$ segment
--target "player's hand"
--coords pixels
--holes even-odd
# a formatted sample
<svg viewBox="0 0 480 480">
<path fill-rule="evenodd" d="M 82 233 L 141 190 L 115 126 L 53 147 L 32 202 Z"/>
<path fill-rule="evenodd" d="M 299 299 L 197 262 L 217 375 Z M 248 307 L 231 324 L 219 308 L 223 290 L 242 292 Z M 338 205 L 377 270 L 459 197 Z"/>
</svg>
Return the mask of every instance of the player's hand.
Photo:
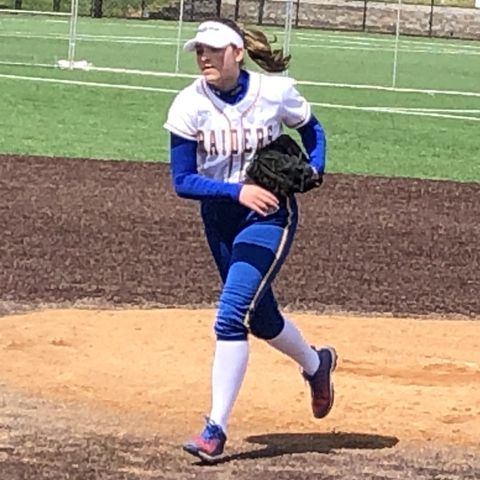
<svg viewBox="0 0 480 480">
<path fill-rule="evenodd" d="M 279 200 L 274 194 L 263 188 L 257 185 L 251 184 L 244 184 L 241 189 L 239 197 L 239 203 L 248 208 L 263 216 L 270 214 L 279 209 Z"/>
</svg>

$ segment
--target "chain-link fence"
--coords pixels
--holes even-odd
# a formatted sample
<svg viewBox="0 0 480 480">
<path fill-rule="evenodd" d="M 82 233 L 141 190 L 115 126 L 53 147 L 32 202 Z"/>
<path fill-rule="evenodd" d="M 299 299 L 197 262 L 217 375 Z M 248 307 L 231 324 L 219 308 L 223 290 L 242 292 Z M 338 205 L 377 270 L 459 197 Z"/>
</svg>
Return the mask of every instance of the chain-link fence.
<svg viewBox="0 0 480 480">
<path fill-rule="evenodd" d="M 362 0 L 296 0 L 293 4 L 293 28 L 312 28 L 383 33 L 394 33 L 397 27 L 398 2 Z M 400 34 L 438 37 L 472 39 L 480 39 L 480 8 L 475 8 L 475 0 L 402 0 L 400 30 Z M 200 21 L 206 18 L 218 16 L 225 16 L 247 24 L 284 26 L 286 0 L 184 0 L 183 21 Z M 181 1 L 177 0 L 79 0 L 79 14 L 83 16 L 156 19 L 175 20 L 179 18 Z M 71 7 L 71 0 L 0 0 L 0 8 L 13 8 L 27 10 L 69 11 Z"/>
<path fill-rule="evenodd" d="M 284 0 L 184 0 L 183 16 L 180 15 L 180 2 L 156 0 L 102 0 L 78 0 L 80 17 L 59 12 L 52 14 L 53 0 L 22 0 L 22 14 L 0 11 L 0 68 L 6 74 L 26 68 L 55 67 L 85 69 L 99 82 L 140 82 L 149 88 L 161 80 L 161 88 L 179 89 L 178 81 L 186 81 L 199 73 L 194 57 L 182 48 L 184 42 L 195 34 L 196 22 L 219 15 L 240 21 L 248 26 L 263 24 L 269 37 L 277 40 L 276 46 L 287 47 L 293 58 L 288 74 L 309 86 L 328 85 L 404 89 L 433 92 L 462 92 L 475 97 L 480 94 L 480 42 L 450 40 L 449 37 L 480 39 L 480 8 L 418 5 L 357 0 L 296 0 L 293 4 Z M 71 0 L 60 0 L 60 10 L 67 13 Z M 363 32 L 397 33 L 393 35 L 370 35 Z M 288 30 L 287 16 L 296 29 Z M 28 14 L 27 10 L 41 10 L 41 14 Z M 427 36 L 448 38 L 431 40 Z M 413 38 L 410 34 L 422 36 Z"/>
<path fill-rule="evenodd" d="M 386 33 L 394 33 L 396 29 L 399 2 L 360 0 L 297 0 L 294 5 L 293 27 Z M 400 33 L 414 35 L 480 39 L 480 9 L 474 8 L 474 0 L 419 0 L 414 3 L 408 0 L 402 2 L 401 11 Z M 267 0 L 256 1 L 250 0 L 222 0 L 222 9 L 239 20 L 268 25 L 281 25 L 283 21 L 283 1 Z"/>
</svg>

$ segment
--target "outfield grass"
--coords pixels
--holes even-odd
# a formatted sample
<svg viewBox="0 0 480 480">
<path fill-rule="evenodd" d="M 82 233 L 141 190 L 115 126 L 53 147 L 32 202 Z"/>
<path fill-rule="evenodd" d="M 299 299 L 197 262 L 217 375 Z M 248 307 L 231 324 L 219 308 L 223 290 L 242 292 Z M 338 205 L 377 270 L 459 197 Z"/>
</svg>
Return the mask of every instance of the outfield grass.
<svg viewBox="0 0 480 480">
<path fill-rule="evenodd" d="M 388 35 L 365 35 L 356 33 L 297 30 L 293 32 L 291 43 L 293 58 L 290 74 L 299 79 L 328 82 L 363 83 L 388 86 L 392 84 L 395 38 Z M 174 71 L 175 65 L 177 34 L 175 23 L 114 20 L 99 20 L 81 18 L 77 27 L 76 59 L 85 59 L 97 66 L 162 71 Z M 396 84 L 400 87 L 480 91 L 480 42 L 402 37 L 399 46 Z M 21 16 L 0 16 L 0 61 L 46 64 L 54 64 L 58 59 L 66 58 L 68 47 L 68 21 L 64 19 L 50 19 Z M 196 71 L 189 55 L 182 52 L 180 58 L 181 71 L 192 74 Z M 182 39 L 191 35 L 196 25 L 184 24 Z M 283 30 L 268 28 L 267 33 L 278 35 L 281 47 Z"/>
<path fill-rule="evenodd" d="M 328 140 L 328 171 L 450 179 L 480 182 L 480 43 L 438 40 L 402 39 L 397 84 L 403 87 L 442 89 L 470 92 L 470 96 L 439 93 L 401 92 L 302 84 L 298 87 L 314 105 L 314 110 L 326 129 Z M 0 64 L 0 75 L 12 75 L 13 79 L 0 76 L 1 91 L 0 152 L 146 161 L 168 161 L 168 137 L 162 127 L 168 106 L 176 93 L 159 90 L 166 89 L 176 91 L 190 82 L 190 78 L 89 71 L 66 71 L 57 69 Z M 391 85 L 392 38 L 384 36 L 298 31 L 292 37 L 293 64 L 290 73 L 300 80 L 357 84 Z M 174 24 L 155 24 L 156 28 L 146 28 L 131 22 L 82 20 L 80 33 L 85 37 L 78 44 L 78 58 L 86 58 L 96 66 L 139 68 L 145 70 L 172 71 L 175 61 Z M 0 46 L 0 60 L 9 54 L 27 55 L 26 45 L 18 43 L 22 39 L 31 46 L 31 54 L 38 63 L 52 63 L 52 56 L 61 55 L 66 43 L 64 38 L 52 38 L 65 32 L 65 23 L 25 22 L 7 31 L 20 32 L 27 28 L 29 34 L 47 38 L 8 36 L 5 23 Z M 195 72 L 193 57 L 181 55 L 182 72 Z M 307 41 L 315 40 L 322 47 L 310 52 L 301 46 Z M 42 77 L 56 82 L 74 81 L 82 84 L 42 83 Z M 184 34 L 189 35 L 193 26 L 187 25 Z M 365 107 L 375 108 L 379 111 L 357 110 Z"/>
</svg>

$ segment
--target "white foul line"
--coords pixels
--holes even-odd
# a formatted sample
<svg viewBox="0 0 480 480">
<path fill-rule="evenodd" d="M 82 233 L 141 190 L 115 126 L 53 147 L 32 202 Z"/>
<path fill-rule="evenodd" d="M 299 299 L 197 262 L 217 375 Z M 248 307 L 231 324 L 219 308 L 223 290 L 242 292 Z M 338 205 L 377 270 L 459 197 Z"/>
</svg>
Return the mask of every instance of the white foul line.
<svg viewBox="0 0 480 480">
<path fill-rule="evenodd" d="M 376 85 L 356 84 L 335 83 L 327 82 L 305 81 L 296 81 L 297 84 L 308 86 L 318 86 L 342 88 L 362 89 L 377 90 L 388 91 L 400 93 L 422 93 L 431 95 L 440 94 L 448 95 L 480 97 L 480 92 L 457 91 L 447 90 L 440 90 L 424 89 L 389 87 Z"/>
<path fill-rule="evenodd" d="M 456 109 L 448 108 L 450 109 L 436 108 L 430 108 L 408 107 L 378 107 L 383 108 L 389 109 L 393 108 L 405 111 L 429 112 L 450 113 L 461 113 L 480 114 L 480 109 Z"/>
<path fill-rule="evenodd" d="M 177 89 L 170 89 L 166 88 L 142 86 L 102 83 L 100 82 L 89 82 L 73 80 L 23 76 L 4 74 L 0 74 L 0 78 L 28 81 L 70 85 L 81 86 L 105 88 L 111 88 L 127 90 L 144 91 L 175 94 L 180 91 Z M 346 105 L 312 102 L 311 105 L 327 108 L 354 110 L 361 111 L 381 113 L 388 113 L 404 115 L 409 115 L 472 121 L 480 121 L 480 117 L 475 117 L 434 113 L 429 113 L 421 111 L 410 111 L 397 107 L 393 108 L 387 107 L 366 107 Z"/>
<path fill-rule="evenodd" d="M 0 14 L 4 13 L 9 14 L 9 13 L 16 14 L 23 14 L 21 15 L 30 14 L 35 14 L 49 16 L 61 16 L 65 17 L 67 16 L 71 16 L 71 13 L 63 12 L 44 11 L 32 10 L 28 10 L 8 9 L 0 9 Z"/>
<path fill-rule="evenodd" d="M 331 104 L 327 103 L 311 102 L 311 105 L 326 108 L 356 110 L 380 113 L 390 113 L 404 115 L 421 116 L 425 116 L 437 118 L 441 118 L 461 120 L 465 120 L 480 121 L 480 117 L 453 115 L 430 112 L 408 110 L 401 107 L 364 107 L 348 105 Z"/>
<path fill-rule="evenodd" d="M 176 93 L 180 90 L 155 87 L 129 85 L 113 84 L 97 82 L 88 82 L 72 80 L 37 77 L 21 76 L 5 74 L 0 74 L 0 78 L 16 80 L 32 81 L 52 83 L 81 86 L 99 87 L 102 88 L 114 88 L 128 90 L 149 91 L 163 93 Z"/>
<path fill-rule="evenodd" d="M 317 86 L 339 88 L 346 88 L 389 91 L 399 93 L 416 93 L 433 95 L 437 94 L 441 94 L 457 96 L 465 96 L 480 97 L 480 92 L 457 91 L 424 89 L 404 88 L 395 88 L 377 85 L 357 84 L 352 84 L 328 82 L 305 81 L 299 80 L 295 82 L 300 85 L 311 86 Z M 179 78 L 197 78 L 199 74 L 193 74 L 179 73 L 133 69 L 89 66 L 87 70 L 97 72 L 118 73 L 151 76 Z"/>
<path fill-rule="evenodd" d="M 312 40 L 316 38 L 326 39 L 330 41 L 339 42 L 344 41 L 349 44 L 352 41 L 357 41 L 372 44 L 382 43 L 387 44 L 394 44 L 394 38 L 381 38 L 377 36 L 373 37 L 367 36 L 362 36 L 320 33 L 298 33 L 297 35 L 299 39 L 306 40 Z M 413 39 L 407 39 L 404 37 L 401 41 L 402 44 L 408 44 L 418 46 L 425 46 L 453 48 L 470 49 L 479 50 L 480 46 L 473 44 L 467 43 L 463 40 L 449 41 L 442 41 L 439 39 L 436 41 L 427 41 L 423 38 L 415 40 Z"/>
<path fill-rule="evenodd" d="M 78 41 L 91 42 L 100 42 L 115 43 L 137 45 L 177 45 L 171 37 L 135 36 L 95 34 L 83 34 L 79 33 L 76 37 Z M 373 43 L 369 42 L 359 42 L 333 41 L 327 39 L 327 42 L 340 43 L 331 45 L 323 43 L 313 45 L 306 43 L 291 43 L 291 47 L 301 48 L 332 49 L 383 52 L 389 53 L 393 50 L 393 46 L 377 46 Z M 420 44 L 414 47 L 404 47 L 402 43 L 398 50 L 404 53 L 423 53 L 434 54 L 463 55 L 480 55 L 480 50 L 463 50 L 461 46 L 456 47 L 442 48 L 435 48 L 425 47 Z M 15 31 L 10 31 L 0 34 L 0 36 L 10 38 L 29 38 L 67 40 L 69 35 L 58 33 L 43 33 L 33 34 L 29 32 Z"/>
</svg>

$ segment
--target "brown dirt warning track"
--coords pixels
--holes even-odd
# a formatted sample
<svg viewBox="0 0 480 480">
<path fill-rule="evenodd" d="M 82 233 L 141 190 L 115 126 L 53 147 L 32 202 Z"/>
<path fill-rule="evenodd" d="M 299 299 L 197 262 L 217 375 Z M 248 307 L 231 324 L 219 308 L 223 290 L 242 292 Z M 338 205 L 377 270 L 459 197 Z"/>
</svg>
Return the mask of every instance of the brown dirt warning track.
<svg viewBox="0 0 480 480">
<path fill-rule="evenodd" d="M 299 198 L 301 218 L 295 245 L 274 286 L 279 300 L 312 343 L 333 343 L 341 354 L 336 376 L 336 404 L 330 416 L 319 422 L 309 414 L 307 389 L 293 363 L 254 338 L 247 377 L 232 418 L 226 459 L 216 466 L 204 466 L 185 456 L 179 447 L 183 440 L 199 430 L 210 405 L 209 376 L 214 339 L 212 328 L 220 283 L 204 239 L 196 203 L 174 197 L 166 165 L 34 157 L 0 156 L 0 442 L 0 479 L 142 480 L 147 479 L 248 479 L 258 475 L 266 479 L 480 479 L 480 241 L 480 184 L 330 175 L 320 190 Z"/>
</svg>

